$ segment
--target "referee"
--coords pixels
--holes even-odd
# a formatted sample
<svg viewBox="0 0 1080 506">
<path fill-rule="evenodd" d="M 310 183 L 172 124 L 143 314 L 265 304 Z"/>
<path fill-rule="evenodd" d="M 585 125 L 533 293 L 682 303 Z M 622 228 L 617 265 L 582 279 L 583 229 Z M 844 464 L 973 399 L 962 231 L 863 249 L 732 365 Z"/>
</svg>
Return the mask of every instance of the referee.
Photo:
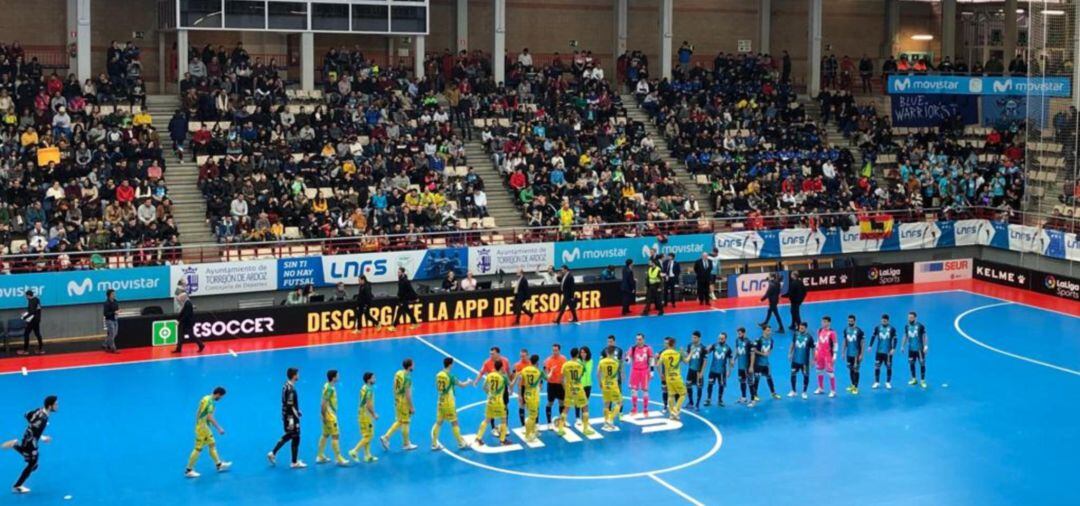
<svg viewBox="0 0 1080 506">
<path fill-rule="evenodd" d="M 410 329 L 414 329 L 418 327 L 418 323 L 411 311 L 411 305 L 415 303 L 419 298 L 408 277 L 406 271 L 403 267 L 399 267 L 398 272 L 398 279 L 397 304 L 394 310 L 394 314 L 389 331 L 396 331 L 396 326 L 400 320 L 407 320 L 410 324 Z"/>
</svg>

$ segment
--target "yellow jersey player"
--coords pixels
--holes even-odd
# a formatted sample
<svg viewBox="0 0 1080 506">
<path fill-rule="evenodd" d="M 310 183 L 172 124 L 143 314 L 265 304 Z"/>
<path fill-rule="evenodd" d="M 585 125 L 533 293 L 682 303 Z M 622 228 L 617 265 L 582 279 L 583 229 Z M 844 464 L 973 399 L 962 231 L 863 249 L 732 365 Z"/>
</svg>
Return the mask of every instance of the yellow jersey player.
<svg viewBox="0 0 1080 506">
<path fill-rule="evenodd" d="M 583 385 L 585 374 L 585 367 L 580 358 L 580 349 L 572 348 L 570 354 L 570 359 L 562 367 L 562 375 L 565 388 L 566 404 L 562 409 L 556 433 L 561 436 L 565 434 L 565 427 L 567 423 L 567 408 L 576 408 L 581 409 L 581 416 L 582 434 L 588 436 L 593 434 L 589 421 L 588 404 L 589 400 Z"/>
<path fill-rule="evenodd" d="M 622 406 L 622 398 L 620 386 L 621 382 L 621 370 L 619 361 L 610 355 L 608 349 L 603 349 L 601 353 L 602 357 L 598 365 L 598 377 L 602 392 L 605 421 L 602 430 L 609 432 L 618 430 L 617 424 Z"/>
<path fill-rule="evenodd" d="M 225 396 L 226 390 L 222 387 L 216 387 L 211 394 L 201 398 L 196 415 L 195 436 L 195 445 L 189 457 L 185 474 L 189 478 L 196 478 L 201 475 L 193 469 L 204 447 L 208 447 L 210 456 L 214 461 L 218 472 L 224 472 L 232 466 L 231 462 L 223 461 L 219 458 L 213 433 L 214 428 L 223 436 L 225 431 L 216 420 L 214 414 L 216 402 Z"/>
<path fill-rule="evenodd" d="M 488 397 L 485 412 L 485 419 L 481 424 L 476 435 L 475 442 L 477 446 L 484 446 L 483 436 L 489 422 L 495 420 L 499 420 L 499 429 L 498 436 L 501 444 L 505 445 L 510 444 L 506 439 L 508 431 L 507 420 L 507 407 L 503 396 L 508 386 L 508 381 L 505 374 L 502 361 L 495 361 L 493 365 L 494 370 L 485 376 L 483 388 Z"/>
<path fill-rule="evenodd" d="M 537 425 L 539 409 L 539 399 L 540 395 L 539 388 L 544 376 L 538 367 L 540 356 L 534 354 L 529 357 L 527 364 L 520 369 L 515 377 L 515 383 L 520 383 L 521 395 L 521 402 L 525 411 L 524 417 L 525 439 L 529 443 L 537 441 Z"/>
<path fill-rule="evenodd" d="M 467 445 L 461 435 L 456 408 L 454 389 L 468 385 L 469 381 L 460 381 L 450 372 L 454 362 L 453 358 L 448 357 L 443 360 L 444 369 L 437 374 L 435 383 L 438 399 L 436 421 L 431 432 L 432 445 L 431 450 L 437 451 L 443 448 L 439 441 L 439 432 L 444 422 L 450 422 L 459 450 L 467 449 Z"/>
<path fill-rule="evenodd" d="M 403 444 L 403 450 L 408 451 L 414 450 L 419 447 L 412 443 L 409 436 L 410 432 L 411 417 L 415 412 L 413 401 L 411 376 L 414 366 L 412 359 L 406 358 L 402 364 L 402 369 L 395 374 L 394 380 L 395 422 L 379 440 L 385 450 L 389 450 L 389 439 L 397 430 L 401 429 Z"/>
<path fill-rule="evenodd" d="M 659 361 L 661 365 L 663 377 L 667 386 L 669 395 L 668 404 L 669 418 L 675 421 L 679 419 L 682 407 L 686 401 L 687 391 L 685 383 L 680 373 L 680 366 L 684 360 L 681 353 L 675 347 L 675 338 L 668 336 L 665 340 L 665 349 L 659 354 Z"/>
<path fill-rule="evenodd" d="M 361 436 L 361 440 L 348 454 L 354 461 L 359 462 L 359 450 L 364 449 L 364 462 L 369 463 L 377 462 L 378 458 L 371 454 L 370 448 L 374 433 L 374 422 L 378 417 L 375 411 L 374 394 L 375 377 L 373 372 L 365 372 L 362 377 L 364 384 L 360 390 L 358 418 Z"/>
<path fill-rule="evenodd" d="M 338 371 L 330 369 L 327 373 L 327 381 L 323 388 L 320 412 L 322 423 L 322 432 L 318 444 L 318 451 L 316 459 L 317 464 L 327 463 L 331 460 L 324 455 L 326 443 L 330 440 L 336 463 L 342 466 L 348 466 L 348 460 L 341 455 L 339 439 L 340 433 L 337 415 L 337 398 L 336 385 L 338 378 Z"/>
</svg>

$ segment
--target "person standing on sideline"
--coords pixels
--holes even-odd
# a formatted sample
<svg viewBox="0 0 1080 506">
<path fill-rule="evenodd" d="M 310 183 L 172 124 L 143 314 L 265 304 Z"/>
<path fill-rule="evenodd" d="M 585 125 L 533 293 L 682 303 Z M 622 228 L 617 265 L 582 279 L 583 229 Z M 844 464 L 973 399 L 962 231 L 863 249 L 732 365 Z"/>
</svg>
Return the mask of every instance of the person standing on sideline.
<svg viewBox="0 0 1080 506">
<path fill-rule="evenodd" d="M 519 325 L 522 313 L 526 314 L 531 321 L 535 314 L 526 306 L 531 296 L 531 292 L 528 281 L 523 268 L 519 268 L 517 274 L 513 289 L 514 298 L 513 301 L 514 325 Z"/>
<path fill-rule="evenodd" d="M 622 272 L 620 290 L 622 297 L 622 316 L 630 314 L 630 306 L 635 302 L 636 292 L 636 281 L 633 269 L 633 260 L 628 258 L 625 262 Z"/>
<path fill-rule="evenodd" d="M 25 295 L 27 302 L 27 307 L 22 317 L 25 323 L 23 335 L 24 341 L 24 347 L 16 354 L 23 355 L 28 355 L 30 351 L 30 335 L 33 333 L 36 337 L 38 345 L 38 354 L 44 354 L 43 340 L 40 329 L 40 325 L 42 313 L 42 306 L 40 300 L 35 294 L 33 290 L 26 290 Z"/>
<path fill-rule="evenodd" d="M 780 315 L 778 309 L 779 300 L 781 295 L 781 285 L 778 274 L 774 273 L 770 275 L 767 291 L 760 299 L 762 301 L 768 300 L 769 306 L 766 318 L 759 326 L 766 327 L 770 324 L 771 318 L 775 315 L 779 328 L 778 333 L 784 333 L 784 326 Z"/>
<path fill-rule="evenodd" d="M 299 380 L 299 370 L 295 368 L 287 368 L 287 380 L 283 386 L 281 398 L 284 433 L 274 447 L 267 455 L 267 459 L 272 466 L 276 464 L 276 454 L 286 443 L 290 443 L 291 455 L 291 468 L 296 469 L 306 468 L 308 466 L 303 461 L 299 460 L 300 432 L 300 419 L 302 415 L 298 402 L 298 396 L 294 385 Z"/>
<path fill-rule="evenodd" d="M 710 286 L 713 273 L 713 264 L 708 254 L 703 252 L 700 259 L 695 262 L 693 269 L 697 286 L 697 298 L 700 305 L 708 305 L 710 301 Z"/>
<path fill-rule="evenodd" d="M 791 329 L 796 330 L 799 324 L 803 323 L 800 312 L 801 306 L 805 299 L 807 294 L 807 289 L 800 276 L 797 271 L 792 271 L 790 275 L 787 292 L 785 296 L 790 301 Z"/>
<path fill-rule="evenodd" d="M 358 279 L 358 292 L 356 298 L 355 322 L 354 333 L 359 333 L 362 329 L 365 323 L 369 318 L 381 327 L 381 323 L 378 312 L 373 306 L 374 298 L 370 283 L 368 283 L 365 275 L 361 275 Z"/>
<path fill-rule="evenodd" d="M 555 322 L 557 324 L 561 323 L 561 319 L 565 311 L 569 308 L 572 318 L 571 323 L 575 323 L 579 322 L 576 310 L 577 302 L 575 295 L 576 282 L 567 265 L 562 265 L 560 275 L 560 291 L 562 296 L 562 300 Z"/>
<path fill-rule="evenodd" d="M 662 283 L 663 285 L 662 270 L 657 259 L 653 259 L 650 264 L 647 270 L 647 289 L 646 302 L 642 312 L 642 316 L 647 316 L 651 307 L 656 307 L 659 316 L 663 316 L 664 312 L 663 294 Z"/>
<path fill-rule="evenodd" d="M 104 328 L 106 335 L 102 348 L 109 353 L 118 353 L 117 348 L 115 343 L 115 339 L 118 331 L 117 316 L 119 309 L 119 305 L 116 299 L 115 289 L 108 289 L 106 293 L 106 300 L 103 307 Z"/>
<path fill-rule="evenodd" d="M 188 336 L 196 342 L 200 353 L 204 350 L 205 346 L 200 337 L 194 331 L 194 308 L 189 296 L 185 293 L 179 295 L 177 299 L 181 306 L 178 316 L 179 330 L 176 347 L 173 351 L 174 355 L 181 353 L 184 341 Z"/>
<path fill-rule="evenodd" d="M 673 253 L 669 253 L 666 260 L 662 263 L 663 268 L 664 288 L 664 302 L 665 308 L 667 305 L 676 306 L 676 296 L 679 280 L 681 273 L 681 268 L 677 261 Z"/>
<path fill-rule="evenodd" d="M 399 321 L 406 320 L 410 323 L 410 329 L 414 329 L 419 326 L 411 311 L 411 307 L 419 298 L 409 279 L 405 269 L 399 266 L 398 273 L 398 281 L 397 302 L 391 324 L 387 329 L 394 332 Z"/>
<path fill-rule="evenodd" d="M 44 399 L 43 407 L 31 411 L 24 414 L 28 424 L 21 440 L 12 440 L 4 442 L 0 447 L 4 449 L 13 449 L 25 459 L 26 466 L 13 486 L 13 491 L 18 494 L 28 494 L 31 490 L 23 485 L 29 477 L 38 467 L 39 451 L 39 441 L 49 443 L 51 438 L 43 434 L 47 426 L 50 414 L 56 412 L 58 408 L 58 398 L 54 395 L 49 395 Z"/>
</svg>

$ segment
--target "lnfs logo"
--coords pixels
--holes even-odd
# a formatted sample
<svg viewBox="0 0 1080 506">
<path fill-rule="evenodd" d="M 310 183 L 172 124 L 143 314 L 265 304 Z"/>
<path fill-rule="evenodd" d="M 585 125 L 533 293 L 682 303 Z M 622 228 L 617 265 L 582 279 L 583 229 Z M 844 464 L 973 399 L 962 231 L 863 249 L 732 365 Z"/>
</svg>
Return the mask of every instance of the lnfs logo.
<svg viewBox="0 0 1080 506">
<path fill-rule="evenodd" d="M 346 279 L 357 278 L 361 275 L 370 276 L 378 276 L 385 275 L 388 271 L 387 259 L 372 260 L 335 262 L 331 264 L 331 276 L 335 279 Z"/>
</svg>

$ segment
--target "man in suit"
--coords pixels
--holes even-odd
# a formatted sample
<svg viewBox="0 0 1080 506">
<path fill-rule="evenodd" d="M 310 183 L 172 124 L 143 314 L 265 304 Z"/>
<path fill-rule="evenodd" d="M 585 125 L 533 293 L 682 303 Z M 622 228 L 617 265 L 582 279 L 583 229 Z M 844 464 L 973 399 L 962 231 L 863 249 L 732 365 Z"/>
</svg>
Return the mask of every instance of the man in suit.
<svg viewBox="0 0 1080 506">
<path fill-rule="evenodd" d="M 22 317 L 25 323 L 23 334 L 24 342 L 24 347 L 16 354 L 23 355 L 28 355 L 30 351 L 30 335 L 33 333 L 36 337 L 38 345 L 38 354 L 44 354 L 43 340 L 40 329 L 40 324 L 42 313 L 42 308 L 40 300 L 35 294 L 33 290 L 26 290 L 25 295 L 27 302 L 27 307 Z"/>
<path fill-rule="evenodd" d="M 622 315 L 630 314 L 630 306 L 634 303 L 636 295 L 636 281 L 633 269 L 633 260 L 628 258 L 625 262 L 622 272 L 622 276 L 620 288 L 622 296 Z"/>
<path fill-rule="evenodd" d="M 399 266 L 398 273 L 398 278 L 397 303 L 391 325 L 388 330 L 392 331 L 396 330 L 396 326 L 400 320 L 407 320 L 410 324 L 410 329 L 414 329 L 419 326 L 412 313 L 411 307 L 419 298 L 409 279 L 405 269 Z"/>
<path fill-rule="evenodd" d="M 662 263 L 664 282 L 664 303 L 665 307 L 668 305 L 675 306 L 677 289 L 681 272 L 681 268 L 675 258 L 674 253 L 668 253 L 666 260 Z"/>
<path fill-rule="evenodd" d="M 708 254 L 703 252 L 700 259 L 695 262 L 693 269 L 696 281 L 697 289 L 697 298 L 700 305 L 708 305 L 710 300 L 710 285 L 713 269 L 713 263 Z"/>
<path fill-rule="evenodd" d="M 365 275 L 361 275 L 358 279 L 358 291 L 356 297 L 356 304 L 355 317 L 356 321 L 354 329 L 354 333 L 359 333 L 369 318 L 378 325 L 381 324 L 377 310 L 373 306 L 374 299 L 371 284 L 367 282 Z"/>
<path fill-rule="evenodd" d="M 769 306 L 765 321 L 759 325 L 765 327 L 769 325 L 771 319 L 774 315 L 779 325 L 778 333 L 784 333 L 784 326 L 778 310 L 778 306 L 781 293 L 781 285 L 778 273 L 772 273 L 769 278 L 769 283 L 766 292 L 761 298 L 762 301 L 768 300 Z"/>
<path fill-rule="evenodd" d="M 578 316 L 576 312 L 577 300 L 575 297 L 575 284 L 576 282 L 567 265 L 562 265 L 560 272 L 560 292 L 563 299 L 559 309 L 555 323 L 557 324 L 561 323 L 561 319 L 565 311 L 569 308 L 572 318 L 571 323 L 578 323 Z"/>
<path fill-rule="evenodd" d="M 177 296 L 177 301 L 181 308 L 178 315 L 179 330 L 176 347 L 173 351 L 174 355 L 181 353 L 185 338 L 189 337 L 196 342 L 200 353 L 204 350 L 205 346 L 200 337 L 194 331 L 194 307 L 189 295 L 185 293 L 182 293 Z"/>
<path fill-rule="evenodd" d="M 523 268 L 518 268 L 517 276 L 513 288 L 514 297 L 513 304 L 514 304 L 513 311 L 515 316 L 514 325 L 518 325 L 520 322 L 522 312 L 530 317 L 531 321 L 535 315 L 526 305 L 531 296 L 531 292 L 528 281 Z"/>
<path fill-rule="evenodd" d="M 785 296 L 790 300 L 791 327 L 793 330 L 798 328 L 799 324 L 802 323 L 800 309 L 807 295 L 807 288 L 796 270 L 790 273 L 787 293 Z"/>
</svg>

